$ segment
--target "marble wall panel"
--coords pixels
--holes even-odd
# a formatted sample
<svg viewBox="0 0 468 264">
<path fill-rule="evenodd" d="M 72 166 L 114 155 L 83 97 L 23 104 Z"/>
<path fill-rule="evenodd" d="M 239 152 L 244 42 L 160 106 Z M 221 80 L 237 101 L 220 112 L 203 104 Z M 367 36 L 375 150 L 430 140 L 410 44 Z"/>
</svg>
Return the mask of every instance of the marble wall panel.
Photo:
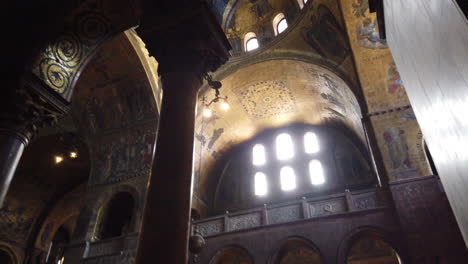
<svg viewBox="0 0 468 264">
<path fill-rule="evenodd" d="M 211 221 L 205 222 L 198 224 L 197 225 L 198 230 L 202 236 L 208 236 L 218 234 L 223 232 L 224 230 L 224 218 L 222 218 L 220 219 L 213 220 Z"/>
<path fill-rule="evenodd" d="M 453 0 L 414 0 L 410 1 L 396 0 L 385 0 L 385 16 L 388 41 L 395 57 L 396 63 L 401 71 L 401 76 L 407 87 L 407 91 L 424 135 L 461 230 L 464 235 L 465 243 L 468 244 L 468 178 L 466 174 L 468 170 L 468 122 L 466 109 L 468 102 L 468 23 L 464 15 Z"/>
<path fill-rule="evenodd" d="M 299 204 L 295 205 L 292 205 L 283 207 L 273 208 L 268 210 L 268 220 L 269 224 L 274 224 L 293 221 L 299 220 L 303 218 L 302 206 Z"/>
<path fill-rule="evenodd" d="M 249 214 L 241 215 L 229 217 L 229 231 L 233 231 L 245 229 L 260 226 L 262 221 L 262 217 L 260 213 L 253 213 Z"/>
</svg>

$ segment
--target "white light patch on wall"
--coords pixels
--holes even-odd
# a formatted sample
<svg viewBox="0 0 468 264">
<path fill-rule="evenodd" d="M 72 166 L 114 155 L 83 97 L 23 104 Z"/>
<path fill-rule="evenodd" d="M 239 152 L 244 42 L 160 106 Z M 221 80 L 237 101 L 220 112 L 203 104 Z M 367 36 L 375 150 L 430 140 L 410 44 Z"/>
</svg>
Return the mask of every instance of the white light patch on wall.
<svg viewBox="0 0 468 264">
<path fill-rule="evenodd" d="M 265 174 L 261 172 L 257 172 L 255 175 L 255 195 L 259 196 L 263 196 L 267 194 L 268 192 L 268 186 L 266 176 Z"/>
<path fill-rule="evenodd" d="M 290 135 L 286 133 L 285 133 L 278 135 L 276 139 L 276 154 L 278 159 L 281 160 L 288 160 L 294 157 L 294 152 L 292 140 Z"/>
<path fill-rule="evenodd" d="M 283 191 L 287 191 L 294 190 L 296 187 L 296 178 L 294 170 L 290 167 L 286 167 L 288 166 L 281 168 L 280 174 L 281 188 Z"/>
<path fill-rule="evenodd" d="M 253 165 L 260 166 L 265 164 L 266 163 L 266 159 L 265 150 L 264 146 L 260 144 L 255 144 L 252 150 L 253 160 Z"/>
<path fill-rule="evenodd" d="M 316 134 L 311 132 L 307 132 L 304 136 L 304 142 L 305 152 L 309 154 L 315 153 L 319 152 L 320 149 L 318 140 Z"/>
<path fill-rule="evenodd" d="M 317 160 L 313 160 L 309 162 L 309 171 L 312 185 L 319 185 L 324 183 L 325 181 L 324 173 L 323 170 L 321 162 Z"/>
</svg>

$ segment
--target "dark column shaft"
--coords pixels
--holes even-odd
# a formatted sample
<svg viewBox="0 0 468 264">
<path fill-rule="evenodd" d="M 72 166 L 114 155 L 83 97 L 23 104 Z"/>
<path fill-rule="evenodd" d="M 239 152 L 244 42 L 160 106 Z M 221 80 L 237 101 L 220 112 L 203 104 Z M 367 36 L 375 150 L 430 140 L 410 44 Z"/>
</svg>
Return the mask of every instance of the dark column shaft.
<svg viewBox="0 0 468 264">
<path fill-rule="evenodd" d="M 194 138 L 195 113 L 198 90 L 202 82 L 197 74 L 185 72 L 162 73 L 163 97 L 156 148 L 156 152 L 147 191 L 147 195 L 143 218 L 136 263 L 142 264 L 147 263 L 188 264 L 188 246 L 192 183 L 193 152 Z"/>
<path fill-rule="evenodd" d="M 18 164 L 23 152 L 27 142 L 27 139 L 19 134 L 12 131 L 4 130 L 0 129 L 0 207 L 2 206 L 15 172 Z"/>
</svg>

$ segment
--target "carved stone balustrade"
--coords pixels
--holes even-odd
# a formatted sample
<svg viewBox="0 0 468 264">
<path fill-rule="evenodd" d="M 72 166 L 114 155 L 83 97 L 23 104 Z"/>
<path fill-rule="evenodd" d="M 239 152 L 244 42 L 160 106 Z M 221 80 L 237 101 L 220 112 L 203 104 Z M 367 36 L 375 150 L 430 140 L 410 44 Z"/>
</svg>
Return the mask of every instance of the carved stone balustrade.
<svg viewBox="0 0 468 264">
<path fill-rule="evenodd" d="M 67 259 L 67 263 L 86 263 L 90 264 L 105 263 L 134 263 L 138 239 L 138 232 L 130 235 L 108 239 L 91 242 L 71 244 L 66 248 L 67 255 L 75 256 L 72 259 Z"/>
<path fill-rule="evenodd" d="M 205 237 L 220 235 L 224 233 L 263 227 L 266 226 L 304 220 L 313 218 L 326 217 L 332 215 L 344 215 L 355 212 L 389 207 L 389 193 L 379 188 L 375 188 L 352 192 L 347 191 L 343 193 L 306 199 L 290 202 L 272 205 L 267 205 L 263 208 L 259 208 L 222 215 L 201 220 L 194 222 L 201 235 Z"/>
</svg>

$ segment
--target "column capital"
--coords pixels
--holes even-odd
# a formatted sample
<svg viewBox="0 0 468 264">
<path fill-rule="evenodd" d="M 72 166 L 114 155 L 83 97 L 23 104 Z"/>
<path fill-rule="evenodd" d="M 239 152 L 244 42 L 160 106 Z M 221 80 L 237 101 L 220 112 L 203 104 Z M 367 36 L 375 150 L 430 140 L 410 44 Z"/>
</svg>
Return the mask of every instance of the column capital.
<svg viewBox="0 0 468 264">
<path fill-rule="evenodd" d="M 159 64 L 158 72 L 161 75 L 172 72 L 189 72 L 197 76 L 201 80 L 206 73 L 215 71 L 229 59 L 231 47 L 225 35 L 208 6 L 205 2 L 188 1 L 182 8 L 178 5 L 176 9 L 166 9 L 167 13 L 162 11 L 156 14 L 153 14 L 143 11 L 142 22 L 140 26 L 136 31 L 145 43 L 150 55 L 155 57 Z M 175 13 L 171 10 L 180 10 Z"/>
<path fill-rule="evenodd" d="M 0 99 L 0 133 L 14 134 L 22 140 L 26 144 L 36 135 L 39 128 L 48 125 L 52 125 L 69 110 L 69 104 L 49 91 L 39 79 L 31 74 L 23 77 L 17 87 L 6 87 Z"/>
</svg>

